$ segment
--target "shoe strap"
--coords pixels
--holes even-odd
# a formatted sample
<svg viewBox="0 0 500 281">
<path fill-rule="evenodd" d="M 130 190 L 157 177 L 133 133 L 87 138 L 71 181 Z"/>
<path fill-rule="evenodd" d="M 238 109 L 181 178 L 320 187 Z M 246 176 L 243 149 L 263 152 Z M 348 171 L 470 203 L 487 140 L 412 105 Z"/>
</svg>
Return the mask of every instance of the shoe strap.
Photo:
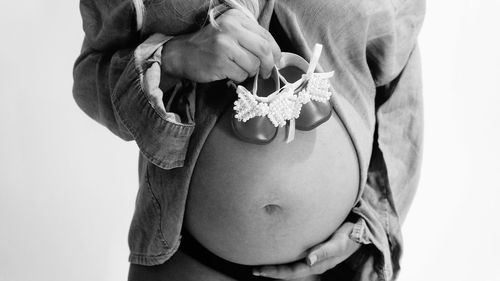
<svg viewBox="0 0 500 281">
<path fill-rule="evenodd" d="M 294 91 L 305 82 L 309 80 L 314 73 L 315 69 L 318 64 L 319 60 L 322 50 L 322 44 L 315 44 L 311 58 L 308 64 L 302 57 L 298 56 L 294 56 L 290 59 L 294 60 L 294 64 L 305 72 L 300 79 L 294 82 L 289 82 L 278 70 L 278 75 L 280 80 L 286 85 L 281 89 L 291 87 Z M 330 73 L 326 74 L 327 75 L 322 75 L 318 73 L 319 75 L 324 76 L 328 76 L 327 78 L 331 77 Z M 304 69 L 306 64 L 308 65 L 306 70 Z"/>
<path fill-rule="evenodd" d="M 295 132 L 296 128 L 295 127 L 295 118 L 291 118 L 287 124 L 286 137 L 285 143 L 289 143 L 293 141 L 295 136 Z"/>
<path fill-rule="evenodd" d="M 252 93 L 257 101 L 262 102 L 268 103 L 273 101 L 277 96 L 277 94 L 282 90 L 279 86 L 279 72 L 276 66 L 274 66 L 271 76 L 276 75 L 274 78 L 276 89 L 276 90 L 267 96 L 265 97 L 257 96 L 259 75 L 259 70 L 258 68 L 257 72 L 253 78 L 254 79 Z"/>
<path fill-rule="evenodd" d="M 315 44 L 311 58 L 309 63 L 309 67 L 306 73 L 306 74 L 308 77 L 312 75 L 314 72 L 319 61 L 320 56 L 322 51 L 322 45 L 320 44 Z"/>
</svg>

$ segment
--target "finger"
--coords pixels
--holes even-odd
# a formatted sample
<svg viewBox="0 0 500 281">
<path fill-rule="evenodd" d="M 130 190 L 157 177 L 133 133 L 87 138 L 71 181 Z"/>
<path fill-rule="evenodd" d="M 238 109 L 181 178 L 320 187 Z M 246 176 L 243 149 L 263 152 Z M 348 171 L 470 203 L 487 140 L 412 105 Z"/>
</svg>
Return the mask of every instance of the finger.
<svg viewBox="0 0 500 281">
<path fill-rule="evenodd" d="M 342 262 L 342 259 L 336 257 L 327 259 L 321 262 L 316 263 L 314 266 L 310 266 L 305 263 L 301 262 L 294 263 L 289 265 L 265 266 L 259 269 L 256 269 L 254 274 L 258 276 L 262 276 L 271 278 L 282 279 L 287 279 L 285 280 L 300 278 L 312 275 L 322 274 L 327 271 L 333 268 L 341 262 Z"/>
<path fill-rule="evenodd" d="M 260 71 L 261 75 L 260 76 L 265 79 L 269 78 L 271 76 L 273 68 L 274 68 L 275 64 L 273 59 L 272 54 L 268 54 L 265 61 L 260 64 Z"/>
<path fill-rule="evenodd" d="M 341 258 L 333 257 L 335 258 L 330 258 L 317 263 L 313 266 L 310 267 L 310 270 L 311 274 L 322 274 L 338 265 L 342 260 Z"/>
<path fill-rule="evenodd" d="M 264 266 L 254 271 L 254 275 L 267 277 L 271 278 L 282 279 L 292 279 L 304 277 L 312 274 L 311 268 L 303 262 L 297 262 L 292 264 L 271 266 Z"/>
<path fill-rule="evenodd" d="M 334 256 L 338 254 L 338 250 L 339 248 L 337 239 L 332 238 L 332 239 L 325 243 L 321 244 L 316 247 L 307 255 L 306 260 L 308 264 L 312 266 L 316 263 L 326 259 Z"/>
<path fill-rule="evenodd" d="M 318 262 L 331 258 L 339 258 L 343 260 L 352 255 L 355 251 L 359 249 L 360 245 L 354 241 L 349 238 L 345 233 L 341 232 L 339 233 L 335 233 L 330 240 L 312 249 L 306 258 L 306 260 L 309 265 L 313 265 Z"/>
<path fill-rule="evenodd" d="M 223 72 L 225 77 L 222 78 L 227 78 L 234 81 L 238 83 L 240 83 L 244 81 L 248 78 L 248 73 L 242 68 L 232 60 L 228 59 L 228 61 L 225 65 Z"/>
<path fill-rule="evenodd" d="M 249 77 L 255 76 L 260 66 L 260 62 L 258 58 L 247 50 L 243 48 L 242 49 L 239 45 L 231 49 L 228 55 L 229 58 L 233 61 L 241 68 L 248 73 Z"/>
<path fill-rule="evenodd" d="M 267 31 L 255 22 L 247 17 L 242 15 L 241 11 L 235 9 L 231 9 L 222 16 L 217 21 L 220 25 L 223 31 L 229 34 L 243 48 L 247 50 L 258 58 L 260 62 L 260 72 L 262 77 L 266 78 L 270 76 L 272 69 L 276 63 L 272 50 L 278 48 L 275 52 L 280 53 L 277 45 L 272 36 L 266 34 Z M 280 54 L 275 55 L 280 57 Z"/>
<path fill-rule="evenodd" d="M 328 241 L 317 246 L 311 249 L 306 259 L 307 263 L 311 265 L 317 262 L 333 256 L 349 256 L 357 250 L 356 243 L 349 238 L 349 234 L 354 226 L 355 225 L 349 222 L 345 222 L 336 230 Z"/>
<path fill-rule="evenodd" d="M 272 69 L 275 64 L 270 44 L 265 40 L 261 37 L 254 33 L 247 30 L 242 32 L 237 35 L 236 39 L 240 46 L 248 51 L 254 55 L 259 59 L 260 63 L 260 69 L 262 77 L 266 78 L 270 76 Z"/>
<path fill-rule="evenodd" d="M 281 50 L 279 46 L 270 32 L 258 24 L 250 21 L 242 21 L 242 26 L 255 33 L 259 35 L 266 41 L 270 44 L 271 44 L 271 49 L 275 63 L 275 64 L 279 64 L 278 63 L 281 58 Z"/>
</svg>

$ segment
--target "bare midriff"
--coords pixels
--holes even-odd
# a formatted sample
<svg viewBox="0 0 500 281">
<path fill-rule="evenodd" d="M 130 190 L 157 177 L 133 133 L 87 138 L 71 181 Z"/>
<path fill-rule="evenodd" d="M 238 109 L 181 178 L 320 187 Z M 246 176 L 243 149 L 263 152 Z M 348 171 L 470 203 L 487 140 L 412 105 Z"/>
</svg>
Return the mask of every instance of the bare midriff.
<svg viewBox="0 0 500 281">
<path fill-rule="evenodd" d="M 328 121 L 311 131 L 296 131 L 294 140 L 290 143 L 285 143 L 285 128 L 281 128 L 273 142 L 265 145 L 252 144 L 239 140 L 231 130 L 232 110 L 227 110 L 220 118 L 206 141 L 197 161 L 189 191 L 184 224 L 188 231 L 206 248 L 222 258 L 232 262 L 248 265 L 275 264 L 285 263 L 304 258 L 308 249 L 329 238 L 347 217 L 355 202 L 359 185 L 359 168 L 356 154 L 350 138 L 343 125 L 335 113 Z"/>
</svg>

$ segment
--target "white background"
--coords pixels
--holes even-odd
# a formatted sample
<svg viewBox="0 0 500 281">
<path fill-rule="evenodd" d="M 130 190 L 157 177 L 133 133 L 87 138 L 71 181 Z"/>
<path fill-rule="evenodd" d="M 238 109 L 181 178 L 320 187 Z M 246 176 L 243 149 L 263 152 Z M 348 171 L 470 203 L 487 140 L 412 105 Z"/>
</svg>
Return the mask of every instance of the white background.
<svg viewBox="0 0 500 281">
<path fill-rule="evenodd" d="M 0 211 L 0 281 L 77 281 L 126 280 L 128 265 L 127 233 L 133 210 L 137 183 L 137 150 L 134 143 L 125 143 L 88 118 L 77 107 L 72 98 L 72 65 L 78 53 L 83 36 L 77 1 L 59 0 L 3 1 L 0 10 Z M 498 182 L 500 154 L 500 54 L 500 0 L 429 0 L 426 20 L 420 38 L 423 61 L 425 108 L 425 152 L 421 183 L 414 202 L 404 226 L 405 249 L 399 281 L 437 280 L 460 280 L 500 281 L 500 230 L 499 224 L 500 186 Z"/>
</svg>

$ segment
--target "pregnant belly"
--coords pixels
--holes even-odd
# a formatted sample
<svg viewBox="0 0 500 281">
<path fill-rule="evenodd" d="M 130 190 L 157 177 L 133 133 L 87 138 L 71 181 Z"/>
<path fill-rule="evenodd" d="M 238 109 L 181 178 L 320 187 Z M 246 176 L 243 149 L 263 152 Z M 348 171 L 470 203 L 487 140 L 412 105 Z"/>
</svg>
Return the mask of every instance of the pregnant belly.
<svg viewBox="0 0 500 281">
<path fill-rule="evenodd" d="M 326 123 L 309 132 L 296 131 L 295 140 L 288 144 L 283 141 L 285 137 L 285 129 L 281 128 L 275 140 L 268 145 L 258 145 L 242 142 L 233 135 L 230 125 L 231 111 L 227 111 L 221 117 L 210 134 L 198 158 L 189 191 L 185 220 L 185 226 L 202 245 L 215 254 L 232 262 L 249 265 L 284 263 L 297 260 L 305 256 L 307 250 L 328 238 L 342 223 L 352 208 L 358 191 L 359 181 L 359 169 L 356 154 L 348 134 L 335 113 Z"/>
</svg>

